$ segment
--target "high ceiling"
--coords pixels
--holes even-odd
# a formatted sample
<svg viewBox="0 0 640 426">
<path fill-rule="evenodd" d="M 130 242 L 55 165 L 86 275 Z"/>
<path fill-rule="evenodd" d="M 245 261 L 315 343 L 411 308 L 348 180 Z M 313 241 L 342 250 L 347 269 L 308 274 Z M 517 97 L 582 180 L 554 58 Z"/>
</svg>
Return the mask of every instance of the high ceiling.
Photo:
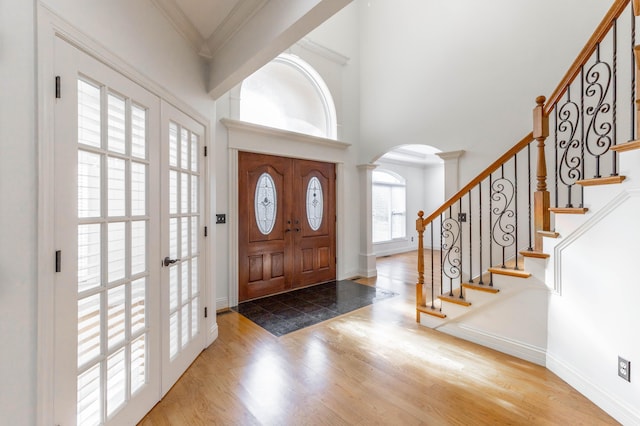
<svg viewBox="0 0 640 426">
<path fill-rule="evenodd" d="M 209 60 L 209 94 L 216 99 L 287 48 L 295 43 L 353 0 L 152 0 L 177 30 L 192 46 L 196 53 Z"/>
<path fill-rule="evenodd" d="M 164 12 L 180 33 L 188 39 L 199 54 L 209 59 L 219 49 L 238 31 L 266 4 L 269 0 L 153 0 L 160 9 Z"/>
</svg>

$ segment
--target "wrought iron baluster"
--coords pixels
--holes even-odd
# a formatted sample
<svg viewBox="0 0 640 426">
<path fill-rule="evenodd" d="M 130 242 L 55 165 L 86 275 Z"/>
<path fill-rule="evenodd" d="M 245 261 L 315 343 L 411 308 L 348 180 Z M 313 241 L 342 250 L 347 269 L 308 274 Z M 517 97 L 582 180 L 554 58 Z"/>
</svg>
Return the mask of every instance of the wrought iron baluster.
<svg viewBox="0 0 640 426">
<path fill-rule="evenodd" d="M 554 115 L 555 119 L 554 126 L 554 140 L 555 162 L 555 167 L 554 165 L 555 171 L 554 173 L 555 177 L 555 184 L 554 182 L 555 190 L 555 196 L 554 194 L 555 202 L 556 209 L 559 205 L 559 201 L 558 182 L 559 176 L 558 153 L 558 108 L 557 103 L 554 107 Z"/>
<path fill-rule="evenodd" d="M 529 242 L 528 251 L 532 251 L 532 228 L 533 224 L 532 219 L 532 190 L 531 167 L 531 142 L 527 146 L 527 154 L 528 186 L 528 232 Z"/>
<path fill-rule="evenodd" d="M 573 187 L 580 178 L 580 168 L 583 164 L 582 158 L 580 154 L 581 146 L 581 138 L 576 137 L 579 125 L 581 125 L 581 107 L 571 99 L 571 86 L 568 86 L 566 94 L 566 100 L 557 113 L 559 121 L 556 124 L 556 131 L 560 133 L 560 138 L 557 145 L 561 153 L 561 158 L 557 168 L 559 180 L 567 189 L 567 194 L 566 207 L 570 208 L 573 207 L 572 201 Z"/>
<path fill-rule="evenodd" d="M 473 217 L 472 212 L 472 192 L 471 189 L 468 193 L 468 202 L 469 210 L 468 214 L 469 218 L 468 217 L 469 223 L 469 279 L 468 283 L 474 283 L 473 274 L 473 270 L 472 255 L 473 251 L 472 246 L 473 237 L 472 218 Z"/>
<path fill-rule="evenodd" d="M 613 106 L 613 120 L 612 141 L 611 145 L 617 145 L 617 26 L 618 20 L 616 19 L 613 25 L 613 71 L 612 94 L 613 98 L 612 102 Z M 611 176 L 618 176 L 617 167 L 617 151 L 609 151 L 612 156 L 612 169 Z"/>
<path fill-rule="evenodd" d="M 443 288 L 444 290 L 444 280 L 443 275 L 444 271 L 443 262 L 443 253 L 444 249 L 443 244 L 443 217 L 444 211 L 440 216 L 440 264 L 441 268 L 440 275 L 440 294 L 443 295 L 444 293 Z"/>
<path fill-rule="evenodd" d="M 496 243 L 501 250 L 502 257 L 501 260 L 501 267 L 506 269 L 506 249 L 514 245 L 515 243 L 516 224 L 514 223 L 516 206 L 514 208 L 515 187 L 514 183 L 505 177 L 505 166 L 502 164 L 499 178 L 492 182 L 491 188 L 491 213 L 496 216 L 491 223 L 492 237 L 492 245 Z"/>
<path fill-rule="evenodd" d="M 631 83 L 630 116 L 630 141 L 635 140 L 635 132 L 636 130 L 635 125 L 636 103 L 636 86 L 636 72 L 635 51 L 635 40 L 636 36 L 635 21 L 635 15 L 632 6 L 630 9 L 629 7 L 631 19 Z"/>
<path fill-rule="evenodd" d="M 514 247 L 515 251 L 515 270 L 519 270 L 518 263 L 518 203 L 518 184 L 517 161 L 517 153 L 513 156 L 514 164 L 514 202 L 515 228 L 514 233 L 515 239 L 515 243 Z"/>
<path fill-rule="evenodd" d="M 461 276 L 461 260 L 462 262 L 460 237 L 461 233 L 461 225 L 459 220 L 453 217 L 452 206 L 449 206 L 448 215 L 444 220 L 442 224 L 442 237 L 443 243 L 442 250 L 444 253 L 444 259 L 442 264 L 443 274 L 449 281 L 449 296 L 453 297 L 453 281 L 458 280 Z"/>
<path fill-rule="evenodd" d="M 491 195 L 493 185 L 492 180 L 492 173 L 489 176 L 489 267 L 493 267 L 493 240 L 494 242 L 493 233 L 493 228 L 492 224 L 493 220 L 492 193 Z M 493 286 L 493 274 L 494 273 L 490 272 L 489 277 L 489 286 Z"/>
<path fill-rule="evenodd" d="M 483 238 L 482 215 L 483 211 L 482 206 L 483 206 L 482 201 L 482 182 L 478 182 L 479 200 L 479 204 L 478 202 L 479 210 L 479 280 L 478 285 L 484 285 L 483 276 Z"/>
<path fill-rule="evenodd" d="M 459 228 L 459 243 L 460 251 L 459 255 L 460 263 L 460 283 L 459 281 L 460 289 L 460 293 L 459 298 L 464 299 L 462 290 L 462 286 L 463 260 L 463 227 L 460 215 L 462 212 L 462 197 L 460 197 L 459 202 L 458 220 Z"/>
<path fill-rule="evenodd" d="M 595 159 L 595 171 L 594 178 L 601 178 L 601 157 L 608 152 L 612 144 L 612 136 L 615 126 L 615 115 L 611 115 L 615 110 L 615 102 L 613 105 L 609 99 L 612 83 L 615 76 L 610 65 L 601 60 L 601 44 L 597 43 L 595 54 L 595 63 L 588 68 L 584 77 L 584 81 L 587 85 L 583 92 L 585 101 L 589 99 L 596 105 L 590 104 L 584 108 L 583 120 L 589 119 L 588 124 L 585 120 L 586 130 L 583 136 L 583 156 L 585 152 Z M 583 157 L 582 179 L 586 177 Z M 611 96 L 615 100 L 615 94 Z"/>
<path fill-rule="evenodd" d="M 502 262 L 501 266 L 502 268 L 506 268 L 505 261 L 505 246 L 503 245 L 501 245 L 502 257 Z M 504 163 L 501 167 L 501 179 L 505 180 L 504 179 Z M 498 223 L 500 219 L 498 217 L 497 222 Z"/>
<path fill-rule="evenodd" d="M 584 178 L 585 167 L 584 160 L 585 137 L 584 120 L 584 64 L 581 68 L 581 87 L 581 98 L 580 119 L 581 127 L 580 150 L 580 159 L 581 165 L 580 178 Z M 584 187 L 580 186 L 580 202 L 579 207 L 583 207 L 584 197 L 583 188 Z"/>
<path fill-rule="evenodd" d="M 430 232 L 431 254 L 431 309 L 435 309 L 434 301 L 435 299 L 435 293 L 434 270 L 434 220 L 430 224 Z"/>
</svg>

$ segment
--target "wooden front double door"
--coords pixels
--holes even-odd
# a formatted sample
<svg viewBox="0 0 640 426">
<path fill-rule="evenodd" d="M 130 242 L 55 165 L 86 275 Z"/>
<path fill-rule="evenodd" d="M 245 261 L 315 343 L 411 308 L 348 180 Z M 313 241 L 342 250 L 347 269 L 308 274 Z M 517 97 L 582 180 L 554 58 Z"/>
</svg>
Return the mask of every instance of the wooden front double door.
<svg viewBox="0 0 640 426">
<path fill-rule="evenodd" d="M 335 197 L 335 164 L 250 153 L 239 152 L 239 300 L 243 301 L 296 288 L 333 280 L 336 276 L 335 224 L 336 220 Z"/>
</svg>

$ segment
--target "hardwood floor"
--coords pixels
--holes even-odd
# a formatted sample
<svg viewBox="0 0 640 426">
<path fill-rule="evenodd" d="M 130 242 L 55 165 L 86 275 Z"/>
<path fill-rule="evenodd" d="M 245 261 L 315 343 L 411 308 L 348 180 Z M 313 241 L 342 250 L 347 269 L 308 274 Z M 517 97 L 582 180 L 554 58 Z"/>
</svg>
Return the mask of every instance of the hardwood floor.
<svg viewBox="0 0 640 426">
<path fill-rule="evenodd" d="M 140 425 L 364 425 L 375 424 L 398 425 L 579 425 L 617 424 L 613 419 L 545 368 L 417 325 L 415 321 L 415 252 L 378 259 L 378 278 L 360 281 L 397 292 L 397 296 L 322 323 L 277 338 L 233 311 L 218 315 L 219 338 L 205 350 L 162 401 L 141 421 Z"/>
</svg>

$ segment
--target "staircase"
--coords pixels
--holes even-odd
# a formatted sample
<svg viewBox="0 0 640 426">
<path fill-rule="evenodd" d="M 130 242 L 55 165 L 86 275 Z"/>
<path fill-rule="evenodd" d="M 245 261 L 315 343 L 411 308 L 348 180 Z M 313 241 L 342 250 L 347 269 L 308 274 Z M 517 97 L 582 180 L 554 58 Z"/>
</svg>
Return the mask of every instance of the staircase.
<svg viewBox="0 0 640 426">
<path fill-rule="evenodd" d="M 549 98 L 538 96 L 533 112 L 533 130 L 428 217 L 421 210 L 415 223 L 419 239 L 416 319 L 420 324 L 495 348 L 542 365 L 548 365 L 549 322 L 552 296 L 561 294 L 557 257 L 564 247 L 563 239 L 577 239 L 591 229 L 600 217 L 613 211 L 637 189 L 640 178 L 640 132 L 637 119 L 640 103 L 637 97 L 636 76 L 640 67 L 640 46 L 636 47 L 635 32 L 636 18 L 640 12 L 640 1 L 616 0 L 601 23 Z M 631 419 L 640 419 L 640 414 L 631 408 Z M 425 249 L 432 250 L 425 260 Z"/>
</svg>

